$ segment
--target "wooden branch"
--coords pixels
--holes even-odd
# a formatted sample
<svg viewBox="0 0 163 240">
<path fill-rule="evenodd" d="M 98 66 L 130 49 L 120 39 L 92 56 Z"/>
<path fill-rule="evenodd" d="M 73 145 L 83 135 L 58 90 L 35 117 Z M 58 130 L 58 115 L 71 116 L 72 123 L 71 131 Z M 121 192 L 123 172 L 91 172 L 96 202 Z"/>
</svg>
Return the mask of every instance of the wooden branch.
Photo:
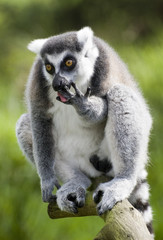
<svg viewBox="0 0 163 240">
<path fill-rule="evenodd" d="M 124 201 L 117 203 L 112 210 L 107 212 L 103 217 L 105 222 L 105 225 L 98 234 L 94 240 L 151 240 L 153 239 L 147 228 L 143 218 L 141 214 L 127 201 L 129 200 L 124 200 Z"/>
<path fill-rule="evenodd" d="M 97 235 L 94 240 L 151 240 L 153 239 L 148 230 L 142 216 L 127 200 L 118 203 L 114 206 L 112 210 L 105 213 L 102 217 L 105 221 L 105 225 Z M 86 202 L 84 207 L 77 210 L 79 210 L 77 214 L 73 214 L 65 212 L 60 210 L 55 202 L 49 203 L 48 208 L 48 213 L 50 218 L 54 219 L 72 217 L 95 216 L 97 217 L 96 206 L 92 198 L 93 191 L 89 191 L 86 196 Z M 93 188 L 98 184 L 96 181 Z M 100 182 L 104 182 L 101 180 L 100 178 Z"/>
</svg>

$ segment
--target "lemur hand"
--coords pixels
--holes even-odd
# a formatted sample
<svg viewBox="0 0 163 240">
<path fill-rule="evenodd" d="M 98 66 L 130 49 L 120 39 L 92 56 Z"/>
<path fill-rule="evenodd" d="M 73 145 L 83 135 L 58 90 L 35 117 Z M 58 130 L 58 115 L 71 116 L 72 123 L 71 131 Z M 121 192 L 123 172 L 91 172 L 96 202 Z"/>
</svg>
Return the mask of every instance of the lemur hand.
<svg viewBox="0 0 163 240">
<path fill-rule="evenodd" d="M 86 93 L 84 94 L 78 89 L 75 83 L 73 83 L 71 84 L 75 91 L 75 94 L 71 92 L 69 88 L 66 85 L 62 90 L 58 92 L 58 95 L 57 100 L 62 102 L 66 104 L 68 104 L 79 106 L 83 105 L 83 104 L 87 99 L 90 95 L 91 94 L 91 90 L 90 87 L 88 87 Z"/>
</svg>

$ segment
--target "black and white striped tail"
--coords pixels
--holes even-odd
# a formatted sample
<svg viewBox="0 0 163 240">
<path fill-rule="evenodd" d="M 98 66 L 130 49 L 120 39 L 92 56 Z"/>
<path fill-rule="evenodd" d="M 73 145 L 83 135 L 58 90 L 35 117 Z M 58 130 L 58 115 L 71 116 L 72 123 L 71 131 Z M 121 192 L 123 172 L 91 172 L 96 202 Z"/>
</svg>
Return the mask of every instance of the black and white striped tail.
<svg viewBox="0 0 163 240">
<path fill-rule="evenodd" d="M 131 195 L 129 199 L 129 200 L 134 207 L 139 211 L 140 211 L 144 218 L 146 224 L 149 231 L 153 237 L 154 239 L 154 234 L 152 224 L 152 209 L 149 203 L 149 186 L 146 180 L 147 179 L 139 180 Z"/>
</svg>

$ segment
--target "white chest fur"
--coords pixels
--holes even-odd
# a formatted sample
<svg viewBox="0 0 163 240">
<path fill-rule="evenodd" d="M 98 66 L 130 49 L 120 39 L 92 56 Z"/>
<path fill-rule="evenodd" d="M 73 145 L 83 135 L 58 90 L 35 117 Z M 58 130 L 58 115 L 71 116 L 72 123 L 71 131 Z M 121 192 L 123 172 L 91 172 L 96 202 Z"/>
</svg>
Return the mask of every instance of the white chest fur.
<svg viewBox="0 0 163 240">
<path fill-rule="evenodd" d="M 84 119 L 79 116 L 73 106 L 66 105 L 54 99 L 54 106 L 50 110 L 53 116 L 54 129 L 53 132 L 55 140 L 55 145 L 56 165 L 60 165 L 62 163 L 69 165 L 73 168 L 77 168 L 81 170 L 92 177 L 99 175 L 101 174 L 95 170 L 95 169 L 89 161 L 90 156 L 94 153 L 98 151 L 101 142 L 103 137 L 104 131 L 103 126 L 99 125 L 95 126 L 95 125 L 92 126 L 87 124 Z"/>
</svg>

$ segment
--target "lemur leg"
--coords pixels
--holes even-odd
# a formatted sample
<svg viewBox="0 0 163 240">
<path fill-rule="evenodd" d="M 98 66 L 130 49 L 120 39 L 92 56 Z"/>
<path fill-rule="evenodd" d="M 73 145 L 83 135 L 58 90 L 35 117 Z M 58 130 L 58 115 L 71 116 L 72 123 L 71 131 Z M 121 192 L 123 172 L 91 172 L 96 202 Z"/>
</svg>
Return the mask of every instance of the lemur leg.
<svg viewBox="0 0 163 240">
<path fill-rule="evenodd" d="M 28 160 L 34 164 L 35 164 L 35 162 L 33 152 L 33 142 L 32 135 L 31 124 L 29 116 L 29 114 L 23 114 L 19 119 L 16 125 L 16 134 L 18 141 L 20 147 L 22 151 Z M 54 182 L 57 188 L 61 187 L 60 186 L 58 183 L 54 175 L 54 177 L 53 178 L 49 180 L 41 181 L 41 185 L 42 195 L 43 200 L 47 202 L 52 200 L 56 198 L 55 195 L 52 194 L 52 192 L 54 188 Z M 46 175 L 50 176 L 50 172 Z M 53 169 L 52 167 L 52 171 L 53 173 Z M 46 168 L 44 171 L 46 172 Z"/>
<path fill-rule="evenodd" d="M 145 105 L 144 103 L 136 93 L 129 88 L 119 84 L 115 86 L 109 91 L 108 96 L 108 108 L 109 110 L 108 115 L 108 119 L 105 131 L 105 134 L 111 156 L 111 161 L 115 175 L 114 179 L 107 183 L 103 183 L 99 185 L 94 194 L 94 199 L 97 204 L 98 202 L 97 208 L 100 215 L 104 213 L 107 210 L 112 208 L 117 202 L 129 197 L 137 183 L 139 176 L 140 171 L 142 171 L 147 161 L 147 147 L 149 135 L 149 131 L 151 126 L 151 120 Z"/>
<path fill-rule="evenodd" d="M 73 169 L 72 167 L 61 161 L 59 162 L 59 166 L 58 170 L 56 164 L 56 171 L 60 176 L 60 177 L 64 183 L 61 187 L 57 192 L 57 203 L 60 209 L 64 211 L 75 213 L 79 212 L 78 211 L 78 208 L 83 207 L 85 203 L 86 190 L 91 184 L 91 182 L 89 178 L 83 173 L 78 169 Z"/>
<path fill-rule="evenodd" d="M 147 182 L 146 177 L 139 180 L 138 181 L 136 186 L 135 187 L 128 200 L 129 200 L 132 205 L 141 213 L 144 219 L 148 229 L 151 234 L 153 234 L 152 219 L 152 209 L 149 203 L 149 186 Z M 145 169 L 144 172 L 146 173 Z"/>
<path fill-rule="evenodd" d="M 19 145 L 22 151 L 28 160 L 29 160 L 34 164 L 33 150 L 32 137 L 31 125 L 30 124 L 29 114 L 23 114 L 19 119 L 17 122 L 16 127 L 16 134 Z"/>
</svg>

